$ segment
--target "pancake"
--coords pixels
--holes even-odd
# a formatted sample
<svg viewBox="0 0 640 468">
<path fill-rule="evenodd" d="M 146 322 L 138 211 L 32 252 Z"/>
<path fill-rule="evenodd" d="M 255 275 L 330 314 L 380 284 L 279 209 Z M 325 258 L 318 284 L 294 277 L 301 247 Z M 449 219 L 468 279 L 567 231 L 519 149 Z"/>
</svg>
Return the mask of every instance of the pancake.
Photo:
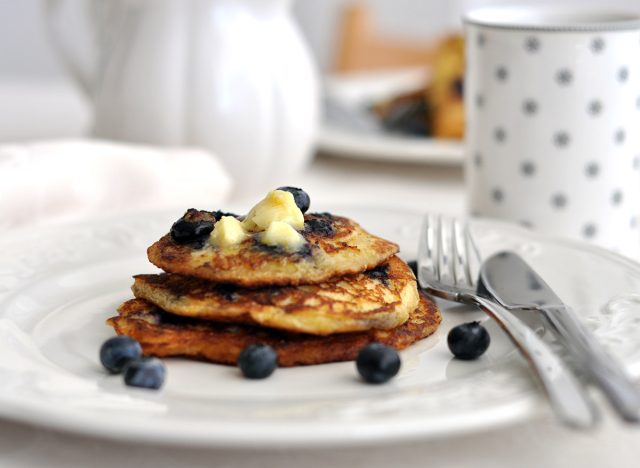
<svg viewBox="0 0 640 468">
<path fill-rule="evenodd" d="M 414 275 L 406 263 L 396 256 L 373 270 L 341 278 L 336 281 L 310 285 L 249 289 L 217 284 L 204 280 L 173 274 L 137 275 L 132 289 L 135 297 L 148 300 L 167 312 L 183 316 L 204 319 L 257 325 L 297 332 L 321 335 L 367 330 L 372 328 L 391 329 L 405 322 L 418 303 L 418 294 Z"/>
<path fill-rule="evenodd" d="M 441 322 L 441 316 L 436 303 L 421 293 L 419 304 L 404 324 L 391 330 L 377 330 L 321 336 L 303 334 L 243 325 L 235 325 L 182 317 L 166 313 L 151 303 L 142 299 L 129 300 L 118 308 L 119 315 L 106 321 L 120 335 L 127 335 L 137 340 L 141 345 L 145 355 L 160 357 L 185 357 L 223 364 L 235 365 L 241 351 L 250 344 L 263 343 L 272 346 L 277 352 L 279 366 L 284 367 L 354 360 L 362 347 L 371 342 L 380 342 L 400 350 L 432 334 Z"/>
<path fill-rule="evenodd" d="M 239 244 L 222 249 L 213 246 L 208 237 L 188 244 L 175 242 L 169 233 L 148 248 L 148 258 L 155 265 L 167 272 L 196 277 L 216 282 L 230 283 L 246 287 L 311 284 L 320 283 L 335 277 L 362 272 L 377 267 L 399 251 L 398 245 L 367 233 L 356 223 L 346 218 L 325 213 L 305 214 L 305 228 L 302 233 L 307 243 L 299 252 L 292 253 L 278 247 L 268 246 L 259 242 L 257 234 L 252 234 Z M 195 210 L 189 210 L 183 218 L 191 222 L 203 222 L 216 223 L 221 213 Z"/>
</svg>

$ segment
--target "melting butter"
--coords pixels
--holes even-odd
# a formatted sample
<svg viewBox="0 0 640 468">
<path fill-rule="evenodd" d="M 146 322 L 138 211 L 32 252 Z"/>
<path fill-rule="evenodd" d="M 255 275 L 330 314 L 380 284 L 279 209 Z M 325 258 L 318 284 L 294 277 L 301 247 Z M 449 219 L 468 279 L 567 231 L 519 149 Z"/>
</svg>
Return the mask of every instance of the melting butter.
<svg viewBox="0 0 640 468">
<path fill-rule="evenodd" d="M 290 252 L 296 252 L 307 242 L 302 235 L 294 229 L 291 225 L 281 221 L 273 221 L 263 233 L 261 234 L 260 241 L 266 245 L 277 246 L 281 247 Z"/>
<path fill-rule="evenodd" d="M 220 220 L 215 223 L 215 226 L 211 234 L 211 240 L 212 244 L 218 247 L 229 247 L 240 243 L 249 236 L 244 229 L 242 223 L 234 217 L 230 216 L 223 216 Z"/>
<path fill-rule="evenodd" d="M 251 210 L 243 222 L 243 226 L 247 231 L 254 232 L 266 231 L 273 222 L 280 222 L 285 223 L 298 230 L 304 229 L 304 215 L 295 203 L 293 195 L 289 192 L 279 190 L 275 190 L 268 193 L 266 197 L 255 206 Z"/>
</svg>

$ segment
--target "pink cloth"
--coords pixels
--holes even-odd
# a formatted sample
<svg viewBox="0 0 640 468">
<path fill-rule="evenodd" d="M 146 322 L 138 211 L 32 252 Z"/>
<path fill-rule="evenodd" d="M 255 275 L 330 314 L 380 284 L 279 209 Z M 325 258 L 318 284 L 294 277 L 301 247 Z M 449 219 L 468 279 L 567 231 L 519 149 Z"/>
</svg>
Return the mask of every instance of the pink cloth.
<svg viewBox="0 0 640 468">
<path fill-rule="evenodd" d="M 31 225 L 55 224 L 130 212 L 194 207 L 216 209 L 228 196 L 232 187 L 231 179 L 217 158 L 204 150 L 179 148 L 164 148 L 121 144 L 92 140 L 70 140 L 21 144 L 0 144 L 0 226 L 3 230 Z"/>
</svg>

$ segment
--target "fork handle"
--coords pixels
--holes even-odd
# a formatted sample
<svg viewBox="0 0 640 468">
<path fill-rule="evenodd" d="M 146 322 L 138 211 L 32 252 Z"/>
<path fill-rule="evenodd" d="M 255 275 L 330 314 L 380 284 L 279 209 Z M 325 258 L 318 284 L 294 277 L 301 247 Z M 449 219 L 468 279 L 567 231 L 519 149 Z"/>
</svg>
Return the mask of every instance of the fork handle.
<svg viewBox="0 0 640 468">
<path fill-rule="evenodd" d="M 500 325 L 527 360 L 541 384 L 556 415 L 566 425 L 576 428 L 587 428 L 592 427 L 596 424 L 598 417 L 595 407 L 589 398 L 583 386 L 578 380 L 533 330 L 526 325 L 511 312 L 500 305 L 482 297 L 474 296 L 473 301 Z"/>
</svg>

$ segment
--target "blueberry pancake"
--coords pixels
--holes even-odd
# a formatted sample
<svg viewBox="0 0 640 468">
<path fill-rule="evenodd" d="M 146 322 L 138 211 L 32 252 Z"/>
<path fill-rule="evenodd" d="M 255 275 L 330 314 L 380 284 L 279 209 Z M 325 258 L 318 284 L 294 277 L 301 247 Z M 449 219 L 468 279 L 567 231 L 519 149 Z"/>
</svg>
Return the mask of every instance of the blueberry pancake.
<svg viewBox="0 0 640 468">
<path fill-rule="evenodd" d="M 346 218 L 324 213 L 300 215 L 299 225 L 295 228 L 283 222 L 273 222 L 261 232 L 252 223 L 251 211 L 247 217 L 191 209 L 173 227 L 171 232 L 152 245 L 147 251 L 149 260 L 155 265 L 167 272 L 196 277 L 215 282 L 230 283 L 245 287 L 312 284 L 326 281 L 333 277 L 359 273 L 376 267 L 397 253 L 399 249 L 397 245 L 368 233 L 356 223 Z"/>
<path fill-rule="evenodd" d="M 218 321 L 251 324 L 297 332 L 321 335 L 367 330 L 372 328 L 391 329 L 405 322 L 418 303 L 418 294 L 414 275 L 406 263 L 395 256 L 373 270 L 341 278 L 335 281 L 301 286 L 267 287 L 254 289 L 240 288 L 174 274 L 137 275 L 132 289 L 135 296 L 153 303 L 167 312 L 183 316 Z"/>
<path fill-rule="evenodd" d="M 180 356 L 224 364 L 235 365 L 241 351 L 250 344 L 261 343 L 271 345 L 278 354 L 278 364 L 283 367 L 353 360 L 361 348 L 370 342 L 379 342 L 401 350 L 433 333 L 442 319 L 436 303 L 421 293 L 418 307 L 413 311 L 405 323 L 390 330 L 375 330 L 320 336 L 289 332 L 246 325 L 235 325 L 183 317 L 167 313 L 151 303 L 142 299 L 129 300 L 120 306 L 118 316 L 108 319 L 107 323 L 113 327 L 119 335 L 127 335 L 135 339 L 141 344 L 145 355 L 161 357 Z"/>
</svg>

